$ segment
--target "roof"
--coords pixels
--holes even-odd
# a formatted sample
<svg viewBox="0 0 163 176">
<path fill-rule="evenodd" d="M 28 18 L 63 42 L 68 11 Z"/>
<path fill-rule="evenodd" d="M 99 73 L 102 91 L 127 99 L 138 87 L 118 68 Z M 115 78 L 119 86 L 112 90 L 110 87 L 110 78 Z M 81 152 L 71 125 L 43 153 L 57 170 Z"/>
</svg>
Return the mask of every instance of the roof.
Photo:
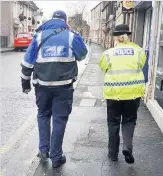
<svg viewBox="0 0 163 176">
<path fill-rule="evenodd" d="M 32 9 L 34 10 L 38 10 L 39 9 L 33 1 L 17 1 L 20 3 L 27 6 Z"/>
<path fill-rule="evenodd" d="M 102 13 L 104 11 L 109 4 L 109 2 L 107 2 L 107 3 L 102 10 Z"/>
<path fill-rule="evenodd" d="M 102 3 L 106 1 L 102 1 L 96 5 L 92 10 L 91 8 L 91 12 L 93 10 Z"/>
<path fill-rule="evenodd" d="M 35 9 L 39 9 L 36 4 L 32 1 L 29 1 L 29 2 Z"/>
</svg>

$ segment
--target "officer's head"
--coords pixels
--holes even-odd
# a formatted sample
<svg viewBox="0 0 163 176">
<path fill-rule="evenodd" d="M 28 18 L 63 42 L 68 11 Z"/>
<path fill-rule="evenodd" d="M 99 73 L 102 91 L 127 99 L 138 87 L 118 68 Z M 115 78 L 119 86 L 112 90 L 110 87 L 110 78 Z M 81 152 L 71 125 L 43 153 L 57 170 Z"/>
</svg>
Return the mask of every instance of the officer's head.
<svg viewBox="0 0 163 176">
<path fill-rule="evenodd" d="M 67 19 L 67 16 L 65 12 L 61 10 L 58 10 L 54 12 L 52 18 L 53 19 L 63 19 L 66 23 Z"/>
<path fill-rule="evenodd" d="M 129 36 L 133 33 L 129 31 L 129 26 L 125 24 L 121 24 L 116 26 L 114 32 L 113 30 L 114 41 L 116 42 L 123 43 L 127 43 L 129 40 Z"/>
</svg>

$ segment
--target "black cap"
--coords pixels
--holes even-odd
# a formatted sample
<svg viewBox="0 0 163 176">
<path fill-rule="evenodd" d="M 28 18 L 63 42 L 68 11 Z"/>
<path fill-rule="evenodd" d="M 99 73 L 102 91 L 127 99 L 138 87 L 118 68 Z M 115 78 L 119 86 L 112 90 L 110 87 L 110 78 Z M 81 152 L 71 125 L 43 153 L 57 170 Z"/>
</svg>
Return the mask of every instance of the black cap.
<svg viewBox="0 0 163 176">
<path fill-rule="evenodd" d="M 113 35 L 116 36 L 124 35 L 125 34 L 130 35 L 133 33 L 129 31 L 129 26 L 125 24 L 121 24 L 116 26 L 114 32 L 113 30 Z"/>
</svg>

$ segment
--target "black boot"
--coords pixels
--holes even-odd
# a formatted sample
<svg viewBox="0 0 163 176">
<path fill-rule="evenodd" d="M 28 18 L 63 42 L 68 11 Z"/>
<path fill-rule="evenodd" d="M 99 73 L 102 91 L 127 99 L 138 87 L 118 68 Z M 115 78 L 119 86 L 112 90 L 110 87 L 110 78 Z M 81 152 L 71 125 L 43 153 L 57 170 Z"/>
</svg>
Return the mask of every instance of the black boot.
<svg viewBox="0 0 163 176">
<path fill-rule="evenodd" d="M 116 156 L 112 156 L 109 152 L 108 157 L 111 161 L 118 161 L 118 157 Z"/>
<path fill-rule="evenodd" d="M 37 156 L 38 157 L 42 160 L 40 161 L 43 161 L 44 162 L 45 160 L 46 162 L 49 157 L 49 153 L 47 152 L 39 152 Z"/>
<path fill-rule="evenodd" d="M 55 168 L 57 168 L 64 164 L 66 162 L 66 158 L 64 154 L 58 161 L 52 163 L 52 167 Z"/>
<path fill-rule="evenodd" d="M 125 159 L 126 163 L 131 164 L 133 164 L 135 161 L 134 157 L 131 151 L 127 150 L 123 150 L 122 152 L 125 157 Z"/>
</svg>

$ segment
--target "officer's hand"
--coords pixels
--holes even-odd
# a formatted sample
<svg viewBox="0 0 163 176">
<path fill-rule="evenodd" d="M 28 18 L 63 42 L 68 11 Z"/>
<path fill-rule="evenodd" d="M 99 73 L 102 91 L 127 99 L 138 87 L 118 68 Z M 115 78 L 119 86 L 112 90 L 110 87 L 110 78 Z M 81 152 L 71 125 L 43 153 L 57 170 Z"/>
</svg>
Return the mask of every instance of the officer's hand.
<svg viewBox="0 0 163 176">
<path fill-rule="evenodd" d="M 31 90 L 31 85 L 30 80 L 26 80 L 22 78 L 21 80 L 22 84 L 22 92 L 26 94 L 28 94 Z"/>
</svg>

